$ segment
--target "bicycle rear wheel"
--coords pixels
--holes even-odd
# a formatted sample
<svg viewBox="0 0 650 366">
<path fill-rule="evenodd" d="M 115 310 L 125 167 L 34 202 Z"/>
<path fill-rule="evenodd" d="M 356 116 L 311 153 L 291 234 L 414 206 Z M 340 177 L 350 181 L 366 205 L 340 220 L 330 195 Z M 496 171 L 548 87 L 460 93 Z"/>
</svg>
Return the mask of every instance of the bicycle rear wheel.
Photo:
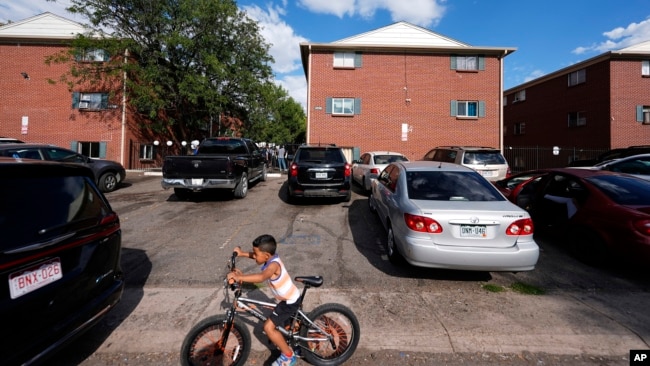
<svg viewBox="0 0 650 366">
<path fill-rule="evenodd" d="M 226 315 L 218 315 L 204 319 L 192 328 L 186 336 L 183 342 L 181 350 L 181 365 L 185 366 L 212 365 L 235 366 L 244 365 L 251 349 L 251 337 L 247 328 L 234 321 L 225 346 L 222 351 L 218 345 L 226 324 Z"/>
<path fill-rule="evenodd" d="M 360 333 L 360 328 L 358 320 L 353 312 L 348 308 L 340 304 L 331 303 L 322 305 L 313 310 L 308 316 L 316 325 L 319 329 L 332 336 L 334 347 L 325 334 L 314 327 L 311 327 L 304 322 L 300 330 L 301 337 L 318 338 L 322 339 L 314 341 L 301 342 L 301 346 L 304 350 L 302 355 L 312 364 L 318 366 L 327 366 L 338 365 L 350 358 L 356 349 L 359 341 Z"/>
</svg>

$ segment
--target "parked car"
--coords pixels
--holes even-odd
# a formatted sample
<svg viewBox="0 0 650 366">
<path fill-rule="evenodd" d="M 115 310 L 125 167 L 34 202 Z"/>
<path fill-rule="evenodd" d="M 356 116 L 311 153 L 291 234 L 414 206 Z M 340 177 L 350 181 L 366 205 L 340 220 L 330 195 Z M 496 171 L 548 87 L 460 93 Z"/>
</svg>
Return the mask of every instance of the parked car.
<svg viewBox="0 0 650 366">
<path fill-rule="evenodd" d="M 540 174 L 535 173 L 530 179 L 521 180 L 512 189 L 511 200 L 529 211 L 538 232 L 558 238 L 569 250 L 576 257 L 587 263 L 597 265 L 620 260 L 639 262 L 646 265 L 650 262 L 650 181 L 637 178 L 629 175 L 602 170 L 571 168 L 547 169 Z M 508 186 L 507 180 L 496 184 Z M 516 180 L 519 176 L 513 176 L 508 180 Z M 520 201 L 522 195 L 527 196 Z"/>
<path fill-rule="evenodd" d="M 352 172 L 353 182 L 357 183 L 364 189 L 368 191 L 371 189 L 371 181 L 376 178 L 383 169 L 390 163 L 398 161 L 408 161 L 409 159 L 401 153 L 388 151 L 373 151 L 362 154 L 360 158 L 352 163 Z"/>
<path fill-rule="evenodd" d="M 644 179 L 650 179 L 650 154 L 641 154 L 608 160 L 586 168 L 597 170 L 604 170 L 628 174 Z"/>
<path fill-rule="evenodd" d="M 506 160 L 499 149 L 488 147 L 462 146 L 440 146 L 431 150 L 425 154 L 422 160 L 446 162 L 460 164 L 474 169 L 487 179 L 491 181 L 496 181 L 505 178 L 510 175 L 510 168 Z"/>
<path fill-rule="evenodd" d="M 115 190 L 126 177 L 126 172 L 124 167 L 120 163 L 108 160 L 90 158 L 71 150 L 51 145 L 43 144 L 31 144 L 22 143 L 18 144 L 0 144 L 0 156 L 4 156 L 29 159 L 48 160 L 62 162 L 74 163 L 88 167 L 92 170 L 95 182 L 102 192 L 110 192 Z"/>
<path fill-rule="evenodd" d="M 529 271 L 534 269 L 539 256 L 539 249 L 533 237 L 534 231 L 533 223 L 528 213 L 510 202 L 488 181 L 473 169 L 456 164 L 440 162 L 417 161 L 392 163 L 384 169 L 372 184 L 372 192 L 368 202 L 371 211 L 376 212 L 387 233 L 387 251 L 389 259 L 394 263 L 405 261 L 414 266 L 483 271 Z"/>
<path fill-rule="evenodd" d="M 297 198 L 322 197 L 338 197 L 347 202 L 351 199 L 351 166 L 347 161 L 341 148 L 332 145 L 318 146 L 303 145 L 299 147 L 289 167 L 287 182 L 287 190 L 288 198 L 291 202 Z"/>
<path fill-rule="evenodd" d="M 0 231 L 3 235 L 0 243 L 0 313 L 2 317 L 0 359 L 1 365 L 16 365 L 42 363 L 45 358 L 96 323 L 120 301 L 123 292 L 124 278 L 120 265 L 121 231 L 119 218 L 94 182 L 93 174 L 89 168 L 73 164 L 0 157 Z"/>
<path fill-rule="evenodd" d="M 0 144 L 11 143 L 24 143 L 24 142 L 18 139 L 6 137 L 0 137 Z"/>
<path fill-rule="evenodd" d="M 620 148 L 612 149 L 601 154 L 594 159 L 576 160 L 572 162 L 567 166 L 571 167 L 578 167 L 593 166 L 600 163 L 611 160 L 618 159 L 634 155 L 645 154 L 650 154 L 650 145 L 636 145 L 634 146 L 630 146 L 626 148 Z"/>
</svg>

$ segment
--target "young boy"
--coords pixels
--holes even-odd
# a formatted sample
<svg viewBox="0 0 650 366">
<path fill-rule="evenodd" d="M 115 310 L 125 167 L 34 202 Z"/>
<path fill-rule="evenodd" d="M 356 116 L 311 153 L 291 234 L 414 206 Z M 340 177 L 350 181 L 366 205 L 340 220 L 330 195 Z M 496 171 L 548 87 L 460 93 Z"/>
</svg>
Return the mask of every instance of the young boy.
<svg viewBox="0 0 650 366">
<path fill-rule="evenodd" d="M 243 252 L 239 246 L 234 249 L 239 257 L 247 257 L 255 260 L 258 265 L 262 265 L 260 273 L 250 274 L 243 274 L 239 269 L 227 275 L 229 282 L 238 282 L 259 283 L 267 281 L 273 294 L 279 302 L 272 314 L 265 322 L 263 328 L 268 337 L 281 351 L 280 357 L 271 366 L 293 366 L 296 362 L 296 357 L 284 338 L 281 332 L 277 330 L 275 326 L 283 326 L 298 309 L 297 301 L 300 295 L 300 291 L 293 282 L 284 265 L 276 253 L 277 243 L 272 235 L 262 235 L 253 240 L 253 252 Z"/>
</svg>

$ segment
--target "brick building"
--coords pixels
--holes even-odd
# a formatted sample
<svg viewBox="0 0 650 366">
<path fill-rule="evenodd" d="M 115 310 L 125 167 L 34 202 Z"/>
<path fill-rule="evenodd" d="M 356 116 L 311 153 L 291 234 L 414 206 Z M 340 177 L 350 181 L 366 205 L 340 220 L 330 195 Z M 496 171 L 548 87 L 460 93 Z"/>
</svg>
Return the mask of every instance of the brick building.
<svg viewBox="0 0 650 366">
<path fill-rule="evenodd" d="M 36 16 L 0 27 L 0 80 L 2 84 L 0 91 L 0 136 L 13 137 L 27 142 L 46 143 L 69 148 L 95 158 L 103 158 L 121 162 L 128 170 L 152 158 L 152 146 L 148 150 L 133 142 L 138 140 L 138 133 L 127 107 L 122 100 L 122 80 L 108 80 L 99 86 L 76 87 L 69 91 L 67 83 L 57 82 L 70 68 L 70 64 L 45 64 L 46 58 L 68 49 L 70 42 L 77 34 L 90 31 L 81 24 L 50 13 L 44 13 Z M 105 62 L 107 56 L 101 49 L 84 53 L 76 62 Z"/>
<path fill-rule="evenodd" d="M 504 136 L 505 154 L 511 165 L 528 168 L 545 167 L 532 164 L 521 148 L 526 147 L 541 147 L 546 151 L 541 157 L 550 155 L 553 147 L 559 147 L 557 158 L 544 166 L 563 166 L 575 159 L 588 159 L 598 152 L 612 148 L 650 144 L 650 40 L 621 50 L 611 51 L 504 91 Z M 510 156 L 507 151 L 511 148 L 519 148 L 520 153 Z"/>
<path fill-rule="evenodd" d="M 334 143 L 341 146 L 353 148 L 351 155 L 374 150 L 400 151 L 412 159 L 419 159 L 431 148 L 440 145 L 471 145 L 501 147 L 502 126 L 503 58 L 513 52 L 514 48 L 492 47 L 474 47 L 405 22 L 399 22 L 379 29 L 331 43 L 300 43 L 303 67 L 308 83 L 307 110 L 307 143 Z"/>
</svg>

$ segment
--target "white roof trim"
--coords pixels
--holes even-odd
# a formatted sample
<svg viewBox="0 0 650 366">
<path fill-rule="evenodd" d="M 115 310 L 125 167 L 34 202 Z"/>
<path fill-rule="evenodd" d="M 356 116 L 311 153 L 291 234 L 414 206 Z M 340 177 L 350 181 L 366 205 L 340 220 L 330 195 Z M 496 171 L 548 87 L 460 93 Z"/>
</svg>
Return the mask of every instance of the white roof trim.
<svg viewBox="0 0 650 366">
<path fill-rule="evenodd" d="M 391 46 L 413 46 L 436 47 L 448 48 L 449 47 L 471 47 L 469 45 L 441 35 L 423 28 L 401 21 L 388 26 L 337 41 L 330 43 L 334 45 L 338 44 L 343 45 L 351 44 L 360 45 Z"/>
<path fill-rule="evenodd" d="M 60 39 L 73 39 L 79 34 L 88 33 L 91 29 L 79 23 L 48 12 L 23 20 L 7 24 L 0 28 L 0 38 L 15 38 Z"/>
<path fill-rule="evenodd" d="M 650 53 L 650 40 L 647 41 L 639 43 L 633 45 L 616 51 L 612 51 L 612 53 Z"/>
</svg>

